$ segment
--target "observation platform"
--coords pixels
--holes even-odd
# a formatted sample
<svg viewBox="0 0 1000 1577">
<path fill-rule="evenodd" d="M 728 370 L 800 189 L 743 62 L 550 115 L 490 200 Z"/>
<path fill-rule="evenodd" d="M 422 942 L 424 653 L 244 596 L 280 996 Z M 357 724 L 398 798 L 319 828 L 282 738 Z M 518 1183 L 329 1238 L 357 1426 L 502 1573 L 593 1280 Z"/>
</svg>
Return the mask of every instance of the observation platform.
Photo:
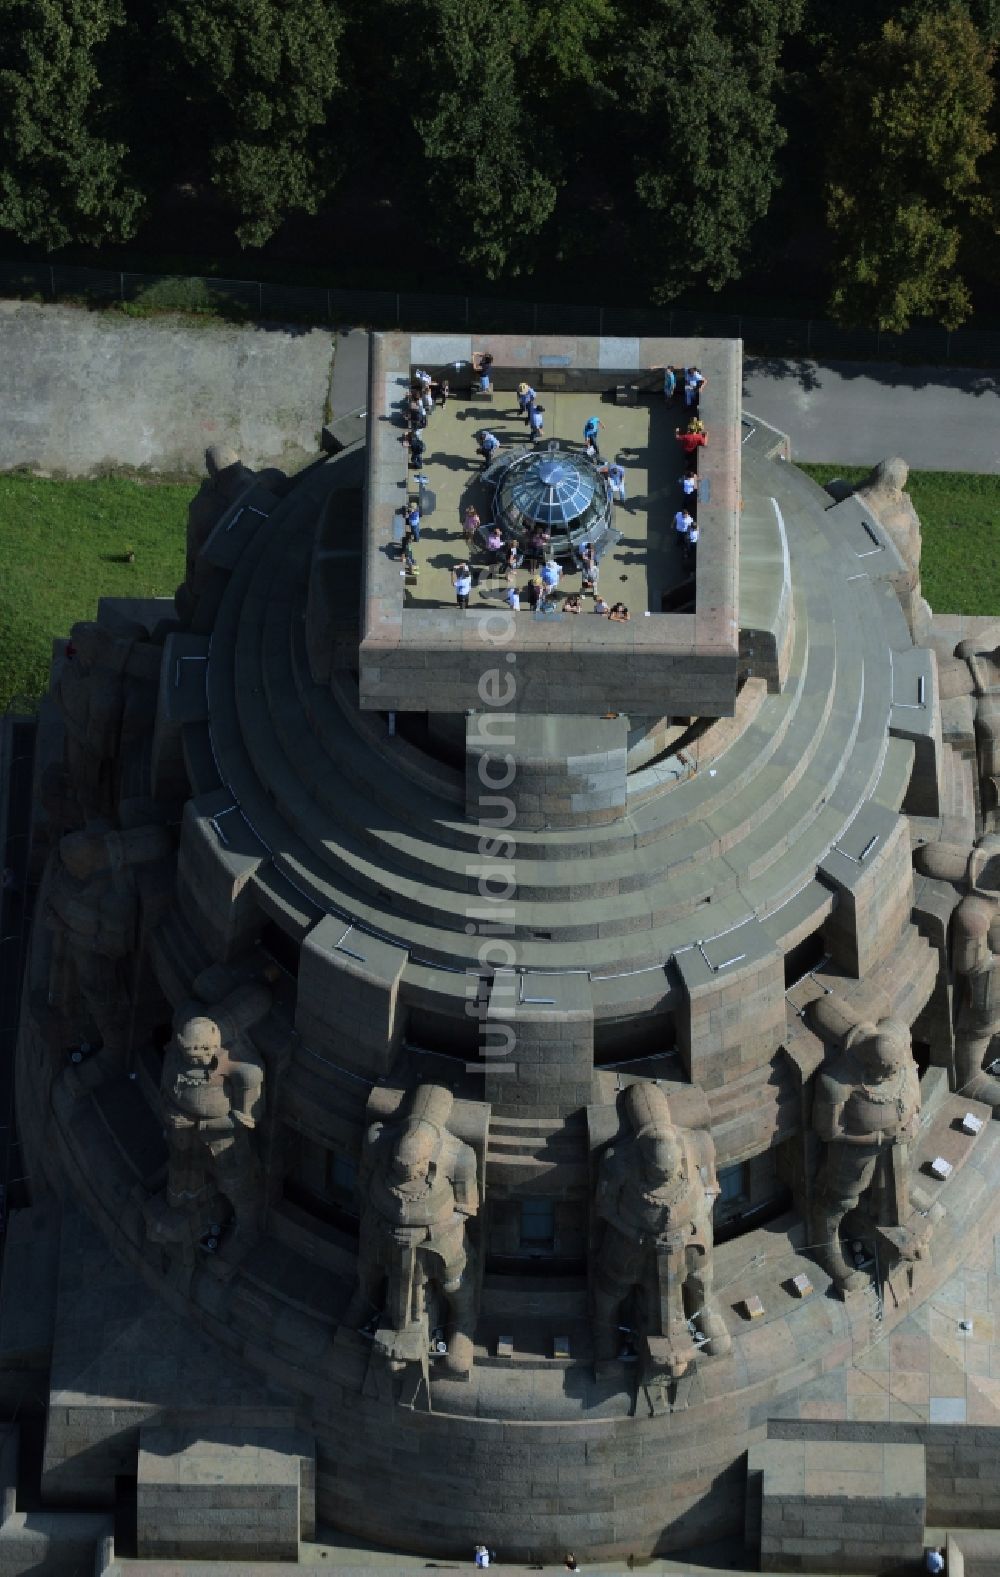
<svg viewBox="0 0 1000 1577">
<path fill-rule="evenodd" d="M 473 347 L 470 335 L 373 334 L 371 338 L 369 433 L 363 551 L 359 697 L 364 711 L 462 712 L 479 707 L 484 661 L 497 648 L 500 613 L 507 619 L 501 642 L 518 675 L 518 710 L 523 713 L 601 715 L 608 711 L 687 716 L 731 716 L 735 710 L 739 656 L 738 593 L 741 440 L 739 347 L 736 342 L 496 336 L 478 349 L 491 354 L 492 399 L 456 399 L 455 407 L 432 415 L 423 465 L 432 490 L 442 491 L 427 529 L 445 533 L 420 542 L 430 573 L 413 600 L 393 538 L 414 477 L 402 444 L 404 407 L 417 367 L 439 378 L 464 365 L 465 394 L 470 390 Z M 463 491 L 477 478 L 476 435 L 484 426 L 501 426 L 500 438 L 525 434 L 516 417 L 516 389 L 523 380 L 536 389 L 545 412 L 545 437 L 567 438 L 582 448 L 583 422 L 596 413 L 608 424 L 602 451 L 630 450 L 626 471 L 634 467 L 633 498 L 654 495 L 670 530 L 670 486 L 682 469 L 662 398 L 662 369 L 665 364 L 700 366 L 706 380 L 699 413 L 710 433 L 710 446 L 701 450 L 699 524 L 702 533 L 690 611 L 663 610 L 663 592 L 677 576 L 677 567 L 649 554 L 658 527 L 654 518 L 619 545 L 619 568 L 601 578 L 600 591 L 610 604 L 624 600 L 632 616 L 627 623 L 592 617 L 514 617 L 503 604 L 506 582 L 494 598 L 475 597 L 467 610 L 457 607 L 450 576 L 456 550 L 465 556 L 457 524 Z M 620 386 L 659 403 L 663 443 L 650 427 L 650 409 L 613 404 Z M 450 423 L 454 441 L 438 443 Z M 459 396 L 459 374 L 448 379 Z"/>
<path fill-rule="evenodd" d="M 598 589 L 608 603 L 625 602 L 633 618 L 665 611 L 665 602 L 677 612 L 694 611 L 694 565 L 686 563 L 672 521 L 683 502 L 680 479 L 686 465 L 674 435 L 674 427 L 685 425 L 689 415 L 680 401 L 666 405 L 661 394 L 648 394 L 634 407 L 620 407 L 591 393 L 546 391 L 544 396 L 545 436 L 537 448 L 541 453 L 553 439 L 567 452 L 583 454 L 582 431 L 587 417 L 597 415 L 604 424 L 600 437 L 601 462 L 618 460 L 626 472 L 626 499 L 613 506 L 612 525 L 622 538 L 607 548 L 600 566 Z M 517 411 L 517 398 L 500 390 L 489 404 L 458 396 L 434 411 L 423 434 L 427 447 L 422 467 L 431 511 L 422 515 L 420 542 L 414 550 L 419 577 L 406 580 L 406 607 L 454 607 L 451 569 L 465 558 L 481 575 L 472 597 L 473 606 L 503 603 L 509 583 L 521 589 L 523 618 L 531 619 L 524 592 L 532 573 L 526 564 L 510 582 L 503 574 L 491 574 L 493 556 L 480 544 L 468 555 L 461 527 L 467 506 L 473 505 L 485 525 L 492 519 L 496 488 L 483 479 L 483 465 L 475 450 L 479 432 L 489 428 L 501 441 L 501 456 L 512 454 L 528 444 L 527 425 Z M 559 558 L 564 574 L 555 599 L 558 610 L 573 593 L 582 594 L 581 571 L 572 559 Z M 593 614 L 593 598 L 582 598 L 584 615 Z M 415 497 L 418 489 L 411 471 L 408 492 Z"/>
</svg>

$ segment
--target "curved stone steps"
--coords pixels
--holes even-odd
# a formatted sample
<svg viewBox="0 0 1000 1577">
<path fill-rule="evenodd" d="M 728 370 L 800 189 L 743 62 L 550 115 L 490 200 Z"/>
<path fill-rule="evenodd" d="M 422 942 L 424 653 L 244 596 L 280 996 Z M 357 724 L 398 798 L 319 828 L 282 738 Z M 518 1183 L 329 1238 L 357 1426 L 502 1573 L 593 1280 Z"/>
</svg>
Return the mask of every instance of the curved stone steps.
<svg viewBox="0 0 1000 1577">
<path fill-rule="evenodd" d="M 643 890 L 662 879 L 671 881 L 670 904 L 675 914 L 703 900 L 711 878 L 724 885 L 734 879 L 729 867 L 711 873 L 704 868 L 705 856 L 718 851 L 722 841 L 713 836 L 699 838 L 694 829 L 670 846 L 647 847 L 640 858 L 629 851 L 604 860 L 591 859 L 583 869 L 547 862 L 514 861 L 514 871 L 521 899 L 541 898 L 548 903 L 589 898 L 607 898 Z M 475 891 L 475 866 L 470 874 L 467 858 L 428 843 L 405 830 L 393 835 L 391 851 L 380 846 L 379 878 L 393 857 L 406 868 L 418 871 L 423 878 L 459 891 Z M 809 764 L 810 727 L 808 718 L 801 723 L 802 738 L 793 740 L 789 752 L 790 768 L 781 772 L 782 781 L 793 788 L 796 778 Z M 357 809 L 356 824 L 358 835 L 372 837 L 370 802 L 336 789 L 341 828 L 353 805 Z M 701 874 L 682 891 L 681 867 L 698 860 L 702 865 Z M 530 924 L 545 929 L 545 912 L 528 916 Z M 819 673 L 817 685 L 827 689 L 833 677 L 830 671 Z M 643 900 L 632 907 L 632 914 L 646 914 L 649 905 Z M 729 828 L 727 842 L 734 842 L 738 834 Z M 844 750 L 842 740 L 833 753 L 833 760 Z M 790 812 L 785 812 L 785 835 L 791 823 Z M 762 817 L 762 809 L 751 814 Z M 808 815 L 809 797 L 804 801 Z"/>
<path fill-rule="evenodd" d="M 614 831 L 625 847 L 618 857 L 607 858 L 604 834 L 588 828 L 589 861 L 578 871 L 571 860 L 521 861 L 520 923 L 536 967 L 580 967 L 579 953 L 567 958 L 562 944 L 600 941 L 599 961 L 665 958 L 661 945 L 678 936 L 678 924 L 707 898 L 759 880 L 754 904 L 778 906 L 801 882 L 804 829 L 819 821 L 810 842 L 828 838 L 819 784 L 829 787 L 851 756 L 850 686 L 845 673 L 820 673 L 824 663 L 857 662 L 864 645 L 849 627 L 851 610 L 831 575 L 843 660 L 831 641 L 812 640 L 801 676 L 815 673 L 814 694 L 837 698 L 817 720 L 795 689 L 796 705 L 788 697 L 768 697 L 760 715 L 783 705 L 789 726 L 775 747 L 771 729 L 773 792 L 785 794 L 779 807 L 765 790 L 748 813 L 727 812 L 726 799 L 737 792 L 728 781 L 700 807 L 700 824 L 684 826 L 683 792 L 689 783 L 640 808 Z M 443 958 L 432 933 L 448 929 L 444 958 L 466 959 L 469 949 L 454 943 L 465 922 L 462 895 L 476 888 L 464 851 L 418 839 L 401 823 L 390 832 L 397 845 L 387 860 L 384 840 L 372 851 L 371 800 L 344 792 L 340 774 L 333 776 L 329 749 L 276 748 L 256 697 L 280 664 L 281 684 L 275 683 L 273 711 L 279 720 L 291 709 L 279 706 L 281 685 L 301 683 L 287 631 L 296 628 L 294 574 L 306 563 L 305 542 L 297 567 L 290 531 L 266 558 L 267 535 L 240 561 L 220 616 L 209 678 L 218 693 L 225 689 L 218 657 L 226 648 L 226 617 L 238 612 L 229 719 L 224 705 L 213 708 L 213 728 L 226 731 L 233 710 L 251 748 L 233 767 L 231 784 L 249 819 L 304 904 L 357 918 L 361 926 L 393 938 L 433 962 Z M 337 868 L 314 869 L 318 829 L 315 793 L 330 794 L 336 837 L 319 840 L 324 858 Z M 441 799 L 435 828 L 459 839 L 476 837 L 478 829 L 453 820 L 453 807 Z M 729 748 L 748 754 L 747 769 L 762 769 L 751 729 Z M 747 911 L 723 904 L 712 909 L 712 929 Z M 766 870 L 786 858 L 790 877 L 768 883 Z M 406 800 L 413 787 L 403 778 L 388 785 Z M 359 824 L 356 842 L 348 825 L 352 804 Z M 615 938 L 634 938 L 624 949 L 608 946 Z M 312 793 L 304 787 L 302 770 L 319 787 Z M 816 559 L 813 534 L 801 548 Z M 806 640 L 807 619 L 797 619 L 797 633 Z M 868 724 L 874 736 L 885 727 L 880 718 Z M 545 834 L 546 852 L 559 839 Z M 399 871 L 408 860 L 414 876 Z M 331 698 L 332 714 L 345 715 Z M 531 877 L 542 892 L 533 896 Z"/>
</svg>

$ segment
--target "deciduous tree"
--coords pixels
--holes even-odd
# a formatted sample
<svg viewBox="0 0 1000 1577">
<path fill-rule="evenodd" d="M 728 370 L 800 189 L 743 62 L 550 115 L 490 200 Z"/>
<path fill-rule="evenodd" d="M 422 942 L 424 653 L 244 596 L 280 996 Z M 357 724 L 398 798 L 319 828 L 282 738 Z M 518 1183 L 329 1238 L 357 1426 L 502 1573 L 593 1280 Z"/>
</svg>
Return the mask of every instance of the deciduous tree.
<svg viewBox="0 0 1000 1577">
<path fill-rule="evenodd" d="M 693 281 L 703 280 L 715 289 L 738 274 L 755 224 L 766 212 L 778 177 L 776 156 L 784 138 L 774 99 L 780 80 L 783 41 L 800 22 L 801 0 L 746 0 L 738 6 L 720 7 L 711 0 L 639 0 L 623 7 L 619 23 L 623 46 L 614 54 L 618 134 L 615 144 L 622 167 L 630 172 L 646 224 L 639 229 L 639 243 L 651 252 L 660 298 L 669 297 Z"/>
<path fill-rule="evenodd" d="M 933 316 L 953 328 L 969 313 L 969 291 L 957 267 L 964 229 L 984 203 L 978 163 L 994 144 L 987 122 L 993 97 L 992 52 L 963 5 L 955 5 L 883 24 L 879 37 L 861 46 L 852 58 L 831 57 L 824 67 L 830 127 L 826 208 L 831 233 L 832 309 L 838 318 L 900 332 L 916 317 Z"/>
<path fill-rule="evenodd" d="M 244 245 L 262 246 L 292 208 L 313 213 L 341 171 L 341 161 L 324 131 L 339 84 L 338 47 L 343 24 L 339 10 L 327 0 L 172 0 L 163 13 L 162 29 L 171 53 L 174 77 L 204 135 L 211 177 L 240 215 L 236 233 Z"/>
<path fill-rule="evenodd" d="M 114 127 L 114 106 L 109 100 L 102 72 L 108 41 L 123 26 L 124 12 L 120 0 L 0 0 L 0 224 L 24 243 L 55 249 L 72 242 L 96 245 L 127 239 L 135 230 L 144 199 L 127 168 L 127 146 Z"/>
</svg>

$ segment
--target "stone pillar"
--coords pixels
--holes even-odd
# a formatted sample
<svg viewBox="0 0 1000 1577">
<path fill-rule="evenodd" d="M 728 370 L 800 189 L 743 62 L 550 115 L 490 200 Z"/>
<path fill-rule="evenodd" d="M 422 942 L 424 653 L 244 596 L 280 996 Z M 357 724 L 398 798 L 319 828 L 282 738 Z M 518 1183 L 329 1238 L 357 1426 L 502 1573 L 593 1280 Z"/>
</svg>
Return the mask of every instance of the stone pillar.
<svg viewBox="0 0 1000 1577">
<path fill-rule="evenodd" d="M 471 820 L 491 823 L 497 821 L 497 801 L 507 799 L 512 807 L 511 835 L 515 837 L 518 829 L 531 830 L 596 825 L 621 820 L 626 808 L 627 750 L 628 720 L 624 715 L 606 718 L 497 713 L 476 713 L 466 720 L 466 812 Z"/>
</svg>

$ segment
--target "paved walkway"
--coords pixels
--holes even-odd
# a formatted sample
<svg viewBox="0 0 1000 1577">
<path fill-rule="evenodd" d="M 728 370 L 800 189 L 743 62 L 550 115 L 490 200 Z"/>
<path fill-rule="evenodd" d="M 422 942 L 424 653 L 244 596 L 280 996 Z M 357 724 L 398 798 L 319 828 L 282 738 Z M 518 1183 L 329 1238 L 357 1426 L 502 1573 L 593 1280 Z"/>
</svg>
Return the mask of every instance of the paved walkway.
<svg viewBox="0 0 1000 1577">
<path fill-rule="evenodd" d="M 24 466 L 44 472 L 83 476 L 114 466 L 202 474 L 205 448 L 214 443 L 230 445 L 254 468 L 272 464 L 293 471 L 316 456 L 329 386 L 333 345 L 329 330 L 236 325 L 166 316 L 136 320 L 111 312 L 0 301 L 0 471 Z"/>
<path fill-rule="evenodd" d="M 889 455 L 899 454 L 915 468 L 1000 473 L 1000 371 L 845 362 L 828 363 L 772 358 L 749 358 L 744 365 L 744 407 L 791 435 L 794 460 L 870 465 Z"/>
</svg>

